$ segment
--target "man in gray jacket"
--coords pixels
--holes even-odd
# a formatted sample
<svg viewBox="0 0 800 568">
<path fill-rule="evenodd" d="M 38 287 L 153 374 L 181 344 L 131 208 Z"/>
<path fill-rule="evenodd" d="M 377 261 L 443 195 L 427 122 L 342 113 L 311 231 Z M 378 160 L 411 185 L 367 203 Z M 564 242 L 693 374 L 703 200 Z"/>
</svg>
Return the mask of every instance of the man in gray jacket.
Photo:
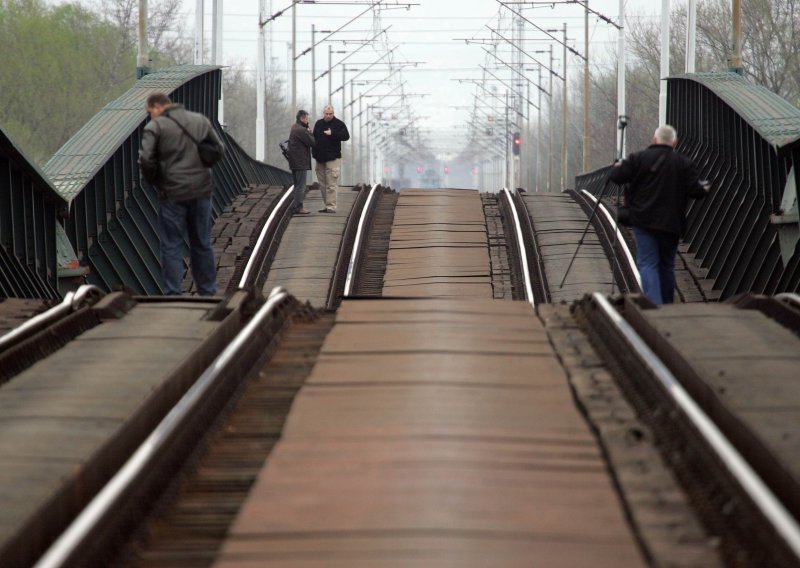
<svg viewBox="0 0 800 568">
<path fill-rule="evenodd" d="M 309 215 L 309 211 L 303 207 L 303 200 L 305 195 L 307 171 L 311 169 L 311 149 L 314 145 L 314 137 L 311 133 L 309 126 L 309 113 L 304 110 L 299 110 L 296 116 L 296 123 L 292 126 L 288 143 L 288 162 L 294 178 L 293 205 L 292 212 L 296 215 Z"/>
<path fill-rule="evenodd" d="M 151 120 L 144 128 L 139 156 L 139 164 L 143 177 L 157 189 L 159 197 L 159 229 L 161 262 L 165 293 L 169 295 L 180 295 L 184 271 L 184 239 L 188 236 L 190 247 L 190 264 L 193 278 L 199 295 L 216 295 L 216 264 L 210 242 L 212 219 L 211 199 L 212 191 L 212 180 L 209 167 L 200 158 L 198 143 L 208 139 L 222 154 L 223 147 L 206 117 L 201 114 L 188 111 L 180 104 L 173 104 L 165 93 L 153 93 L 148 98 L 145 106 Z"/>
</svg>

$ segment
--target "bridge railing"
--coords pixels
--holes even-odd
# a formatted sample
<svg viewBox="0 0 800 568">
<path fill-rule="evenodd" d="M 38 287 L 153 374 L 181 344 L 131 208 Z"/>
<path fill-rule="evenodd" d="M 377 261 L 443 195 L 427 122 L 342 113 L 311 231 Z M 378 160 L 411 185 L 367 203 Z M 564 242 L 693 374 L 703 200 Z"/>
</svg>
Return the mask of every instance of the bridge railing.
<svg viewBox="0 0 800 568">
<path fill-rule="evenodd" d="M 225 158 L 213 167 L 212 176 L 214 180 L 213 211 L 217 215 L 251 184 L 291 184 L 291 173 L 250 158 L 233 139 L 224 132 L 217 121 L 217 105 L 221 91 L 222 74 L 218 67 L 187 65 L 166 69 L 143 77 L 126 93 L 102 109 L 48 161 L 44 168 L 57 190 L 69 203 L 69 217 L 63 222 L 66 233 L 81 263 L 89 267 L 88 281 L 106 291 L 125 286 L 140 294 L 157 295 L 163 292 L 160 270 L 157 221 L 158 201 L 156 191 L 140 177 L 137 161 L 142 133 L 148 118 L 144 105 L 149 94 L 159 91 L 167 93 L 174 101 L 208 117 L 226 148 Z"/>
<path fill-rule="evenodd" d="M 38 168 L 32 163 L 4 132 L 0 129 L 0 297 L 58 299 L 58 257 L 56 247 L 56 223 L 58 216 L 66 211 L 67 204 Z"/>
<path fill-rule="evenodd" d="M 783 99 L 761 87 L 754 86 L 735 73 L 686 74 L 668 78 L 668 120 L 678 131 L 678 150 L 692 158 L 699 169 L 701 177 L 711 180 L 712 191 L 705 199 L 690 202 L 685 239 L 697 265 L 704 269 L 723 299 L 745 292 L 772 294 L 800 289 L 800 254 L 796 246 L 800 228 L 796 219 L 796 193 L 800 148 L 800 111 Z M 603 177 L 608 167 L 576 177 L 577 187 L 588 187 L 594 194 L 601 190 Z"/>
</svg>

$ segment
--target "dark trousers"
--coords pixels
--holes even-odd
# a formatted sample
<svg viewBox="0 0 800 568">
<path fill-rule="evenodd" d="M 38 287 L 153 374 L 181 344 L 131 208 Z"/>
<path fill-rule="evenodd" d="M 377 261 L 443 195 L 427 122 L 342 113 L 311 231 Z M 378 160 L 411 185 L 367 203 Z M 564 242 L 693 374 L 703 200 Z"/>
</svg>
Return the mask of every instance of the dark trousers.
<svg viewBox="0 0 800 568">
<path fill-rule="evenodd" d="M 212 247 L 210 243 L 212 219 L 211 197 L 207 197 L 178 202 L 162 201 L 159 208 L 159 230 L 162 273 L 166 295 L 180 295 L 185 266 L 184 259 L 185 238 L 188 237 L 190 248 L 190 264 L 193 278 L 199 294 L 209 296 L 216 294 L 216 266 Z"/>
<path fill-rule="evenodd" d="M 306 189 L 306 184 L 307 170 L 292 170 L 294 180 L 293 203 L 293 210 L 297 210 L 303 207 L 303 202 Z"/>
<path fill-rule="evenodd" d="M 636 262 L 641 278 L 643 294 L 654 304 L 671 304 L 674 300 L 675 278 L 675 259 L 679 239 L 678 235 L 659 231 L 652 231 L 638 227 L 632 227 L 637 247 Z"/>
</svg>

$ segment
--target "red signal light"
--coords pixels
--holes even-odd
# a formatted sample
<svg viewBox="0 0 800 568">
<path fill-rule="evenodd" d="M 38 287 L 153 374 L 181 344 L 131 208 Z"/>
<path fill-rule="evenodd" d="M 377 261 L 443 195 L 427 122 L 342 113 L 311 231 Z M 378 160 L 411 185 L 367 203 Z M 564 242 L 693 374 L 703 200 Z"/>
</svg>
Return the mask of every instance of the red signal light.
<svg viewBox="0 0 800 568">
<path fill-rule="evenodd" d="M 417 173 L 422 173 L 423 169 L 423 167 L 421 166 L 417 166 Z"/>
</svg>

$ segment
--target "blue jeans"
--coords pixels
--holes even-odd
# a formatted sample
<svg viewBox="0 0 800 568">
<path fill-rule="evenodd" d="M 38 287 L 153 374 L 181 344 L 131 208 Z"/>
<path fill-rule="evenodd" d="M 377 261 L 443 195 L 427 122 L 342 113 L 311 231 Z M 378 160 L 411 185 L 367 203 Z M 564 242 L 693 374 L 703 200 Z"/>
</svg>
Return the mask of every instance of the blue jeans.
<svg viewBox="0 0 800 568">
<path fill-rule="evenodd" d="M 307 171 L 305 170 L 292 170 L 294 181 L 293 200 L 292 211 L 297 210 L 302 208 L 305 194 Z"/>
<path fill-rule="evenodd" d="M 657 231 L 652 231 L 638 227 L 633 227 L 637 250 L 636 255 L 636 263 L 641 276 L 643 294 L 654 304 L 672 304 L 674 299 L 675 279 L 675 259 L 679 237 L 674 234 Z"/>
<path fill-rule="evenodd" d="M 180 295 L 184 272 L 184 257 L 185 237 L 189 239 L 192 277 L 200 295 L 207 296 L 216 295 L 216 265 L 210 239 L 212 221 L 211 208 L 211 197 L 175 202 L 161 200 L 159 210 L 159 228 L 162 274 L 166 295 Z"/>
</svg>

